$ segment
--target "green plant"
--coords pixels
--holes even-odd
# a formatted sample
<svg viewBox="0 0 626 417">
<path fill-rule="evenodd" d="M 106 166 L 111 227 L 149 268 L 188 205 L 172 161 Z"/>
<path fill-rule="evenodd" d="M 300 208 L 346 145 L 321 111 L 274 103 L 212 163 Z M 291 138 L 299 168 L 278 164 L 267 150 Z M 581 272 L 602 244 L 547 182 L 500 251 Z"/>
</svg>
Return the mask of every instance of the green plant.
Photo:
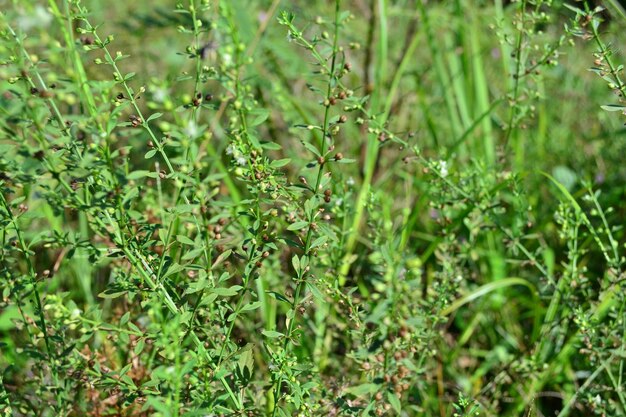
<svg viewBox="0 0 626 417">
<path fill-rule="evenodd" d="M 13 1 L 0 16 L 0 283 L 0 408 L 2 415 L 31 416 L 232 416 L 414 416 L 625 415 L 624 393 L 624 210 L 623 126 L 597 105 L 606 102 L 606 86 L 586 77 L 587 58 L 618 99 L 602 109 L 623 111 L 623 69 L 616 46 L 623 40 L 623 14 L 615 1 L 608 10 L 585 3 L 577 7 L 554 1 L 439 2 L 370 0 L 366 2 L 312 2 L 184 0 L 172 5 L 113 2 L 105 8 L 88 0 Z"/>
</svg>

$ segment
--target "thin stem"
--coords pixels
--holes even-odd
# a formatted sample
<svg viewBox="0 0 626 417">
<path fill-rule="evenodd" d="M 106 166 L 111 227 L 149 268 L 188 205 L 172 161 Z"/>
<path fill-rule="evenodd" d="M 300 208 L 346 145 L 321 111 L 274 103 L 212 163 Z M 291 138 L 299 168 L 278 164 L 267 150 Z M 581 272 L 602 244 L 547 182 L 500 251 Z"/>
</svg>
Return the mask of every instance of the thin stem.
<svg viewBox="0 0 626 417">
<path fill-rule="evenodd" d="M 340 0 L 335 0 L 335 15 L 333 45 L 330 68 L 328 69 L 329 79 L 325 99 L 329 99 L 332 95 L 333 85 L 332 81 L 335 77 L 335 70 L 338 47 L 339 30 Z M 295 290 L 292 306 L 293 316 L 289 323 L 283 346 L 283 351 L 287 355 L 292 347 L 291 339 L 296 321 L 296 313 L 298 304 L 306 282 L 304 277 L 300 277 Z M 324 117 L 322 127 L 322 139 L 320 149 L 320 155 L 324 155 L 326 151 L 326 141 L 329 134 L 330 106 L 325 106 Z M 273 417 L 277 414 L 277 407 L 284 377 L 283 372 L 286 360 L 283 360 L 278 371 L 279 375 L 274 388 L 274 404 L 272 414 Z M 312 190 L 314 198 L 319 198 L 319 190 L 324 171 L 324 164 L 320 162 L 317 174 L 314 188 Z M 308 219 L 310 220 L 305 240 L 304 253 L 307 257 L 311 250 L 311 242 L 314 230 L 312 222 L 313 219 Z M 319 57 L 319 62 L 326 62 L 317 53 L 317 51 L 312 47 L 311 52 Z"/>
</svg>

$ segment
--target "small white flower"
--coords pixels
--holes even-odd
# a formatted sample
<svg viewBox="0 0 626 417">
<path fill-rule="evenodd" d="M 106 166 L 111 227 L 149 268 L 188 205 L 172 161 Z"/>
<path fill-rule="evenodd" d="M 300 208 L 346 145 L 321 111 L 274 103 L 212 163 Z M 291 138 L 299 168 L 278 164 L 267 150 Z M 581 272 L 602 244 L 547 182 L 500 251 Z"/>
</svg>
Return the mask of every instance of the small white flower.
<svg viewBox="0 0 626 417">
<path fill-rule="evenodd" d="M 441 176 L 445 178 L 448 174 L 448 168 L 447 161 L 443 160 L 439 160 L 441 161 L 438 161 L 438 169 L 440 173 Z"/>
<path fill-rule="evenodd" d="M 355 185 L 355 179 L 354 181 L 353 177 L 349 177 L 347 181 L 346 182 L 347 185 L 351 187 Z"/>
<path fill-rule="evenodd" d="M 236 158 L 237 165 L 238 164 L 242 166 L 245 166 L 247 163 L 247 159 L 242 156 L 240 156 Z"/>
<path fill-rule="evenodd" d="M 227 155 L 233 155 L 235 151 L 233 144 L 229 144 L 225 151 Z"/>
</svg>

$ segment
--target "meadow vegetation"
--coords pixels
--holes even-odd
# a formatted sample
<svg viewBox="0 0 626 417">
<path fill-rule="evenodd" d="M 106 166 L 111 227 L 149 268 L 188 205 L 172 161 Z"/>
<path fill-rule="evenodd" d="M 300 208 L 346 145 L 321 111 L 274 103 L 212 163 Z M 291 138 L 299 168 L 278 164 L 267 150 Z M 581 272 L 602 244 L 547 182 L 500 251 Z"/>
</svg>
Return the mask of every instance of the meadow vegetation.
<svg viewBox="0 0 626 417">
<path fill-rule="evenodd" d="M 626 416 L 626 267 L 624 230 L 626 177 L 626 87 L 623 70 L 626 15 L 620 2 L 432 0 L 183 0 L 179 1 L 3 0 L 0 23 L 0 416 L 441 416 Z"/>
</svg>

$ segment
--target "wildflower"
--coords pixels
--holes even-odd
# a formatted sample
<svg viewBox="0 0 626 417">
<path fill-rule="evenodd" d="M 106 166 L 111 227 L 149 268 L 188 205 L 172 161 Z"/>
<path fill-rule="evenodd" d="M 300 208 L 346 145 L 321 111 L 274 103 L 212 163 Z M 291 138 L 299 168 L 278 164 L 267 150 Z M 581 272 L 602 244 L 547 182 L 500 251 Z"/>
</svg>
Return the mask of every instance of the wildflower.
<svg viewBox="0 0 626 417">
<path fill-rule="evenodd" d="M 441 160 L 437 162 L 438 167 L 437 167 L 440 173 L 441 177 L 445 178 L 446 177 L 447 177 L 449 172 L 448 171 L 447 161 L 443 160 Z"/>
</svg>

